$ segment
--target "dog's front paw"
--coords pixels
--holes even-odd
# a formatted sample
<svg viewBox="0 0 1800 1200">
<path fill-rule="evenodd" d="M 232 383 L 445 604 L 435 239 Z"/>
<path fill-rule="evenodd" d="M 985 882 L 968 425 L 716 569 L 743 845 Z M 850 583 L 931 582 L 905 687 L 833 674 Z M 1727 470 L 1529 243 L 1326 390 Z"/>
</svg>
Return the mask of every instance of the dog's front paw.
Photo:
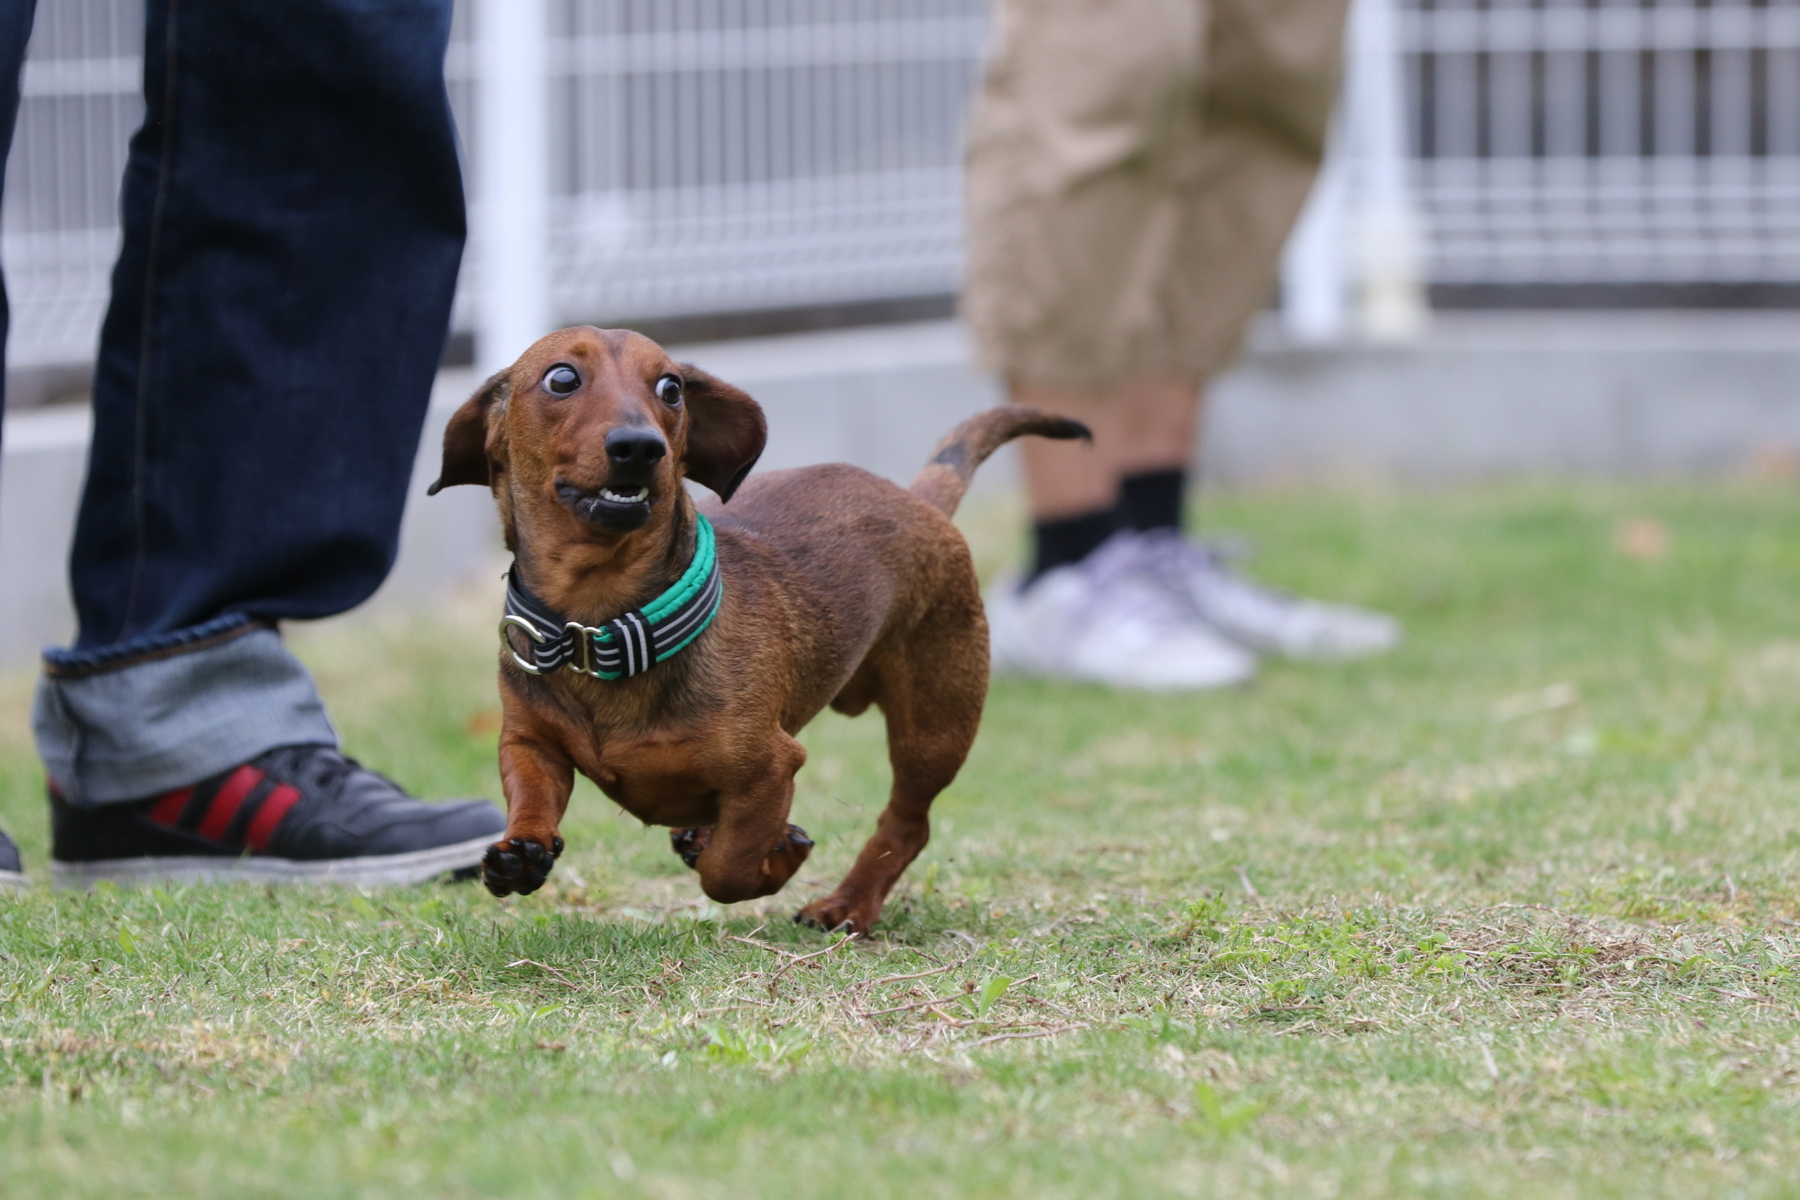
<svg viewBox="0 0 1800 1200">
<path fill-rule="evenodd" d="M 699 857 L 710 842 L 713 832 L 713 826 L 706 826 L 671 830 L 670 835 L 672 849 L 689 869 L 697 869 Z"/>
<path fill-rule="evenodd" d="M 548 848 L 536 840 L 512 838 L 489 845 L 483 860 L 483 883 L 494 896 L 533 893 L 544 884 L 564 846 L 560 836 L 552 838 Z"/>
</svg>

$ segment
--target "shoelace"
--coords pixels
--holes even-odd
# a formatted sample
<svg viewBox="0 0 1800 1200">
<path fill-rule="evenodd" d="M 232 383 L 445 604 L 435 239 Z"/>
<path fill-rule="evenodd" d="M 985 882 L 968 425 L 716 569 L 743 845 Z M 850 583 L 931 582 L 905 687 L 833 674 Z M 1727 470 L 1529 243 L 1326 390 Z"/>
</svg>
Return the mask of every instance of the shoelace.
<svg viewBox="0 0 1800 1200">
<path fill-rule="evenodd" d="M 1140 623 L 1156 630 L 1174 629 L 1186 625 L 1185 615 L 1176 596 L 1145 577 L 1143 547 L 1127 541 L 1107 544 L 1081 564 L 1095 592 L 1105 598 L 1106 611 L 1110 620 Z"/>
<path fill-rule="evenodd" d="M 358 773 L 378 774 L 364 768 L 357 761 L 335 751 L 309 746 L 299 746 L 274 751 L 268 758 L 269 773 L 275 777 L 291 779 L 312 795 L 334 797 L 342 793 L 344 781 Z"/>
<path fill-rule="evenodd" d="M 1231 569 L 1222 554 L 1205 544 L 1191 541 L 1174 531 L 1152 531 L 1137 535 L 1138 549 L 1145 568 L 1170 587 L 1185 592 L 1197 577 L 1204 579 L 1205 586 L 1234 593 L 1237 600 L 1273 605 L 1283 605 L 1291 601 L 1291 596 L 1282 590 L 1250 579 Z"/>
</svg>

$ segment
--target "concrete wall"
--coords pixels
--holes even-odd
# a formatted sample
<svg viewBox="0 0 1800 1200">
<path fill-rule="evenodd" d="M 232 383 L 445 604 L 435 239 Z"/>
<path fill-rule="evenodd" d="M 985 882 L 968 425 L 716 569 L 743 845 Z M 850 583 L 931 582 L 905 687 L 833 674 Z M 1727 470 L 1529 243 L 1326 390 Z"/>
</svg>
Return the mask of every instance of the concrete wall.
<svg viewBox="0 0 1800 1200">
<path fill-rule="evenodd" d="M 75 629 L 65 567 L 85 465 L 91 419 L 86 406 L 67 405 L 9 412 L 4 429 L 4 456 L 0 463 L 0 665 L 30 662 L 45 645 L 68 643 Z M 422 491 L 437 475 L 440 432 L 450 412 L 472 389 L 474 380 L 468 372 L 445 372 L 435 389 L 427 436 L 419 454 L 401 536 L 401 553 L 396 567 L 372 604 L 391 605 L 427 596 L 497 562 L 501 552 L 491 499 L 481 489 L 457 488 L 427 499 Z"/>
<path fill-rule="evenodd" d="M 1298 347 L 1286 342 L 1271 323 L 1255 330 L 1241 364 L 1211 387 L 1201 467 L 1211 481 L 1237 485 L 1375 475 L 1418 482 L 1526 475 L 1709 473 L 1800 462 L 1800 312 L 1719 312 L 1565 313 L 1441 314 L 1421 342 L 1404 346 Z M 681 348 L 692 360 L 749 389 L 769 409 L 772 439 L 765 466 L 843 459 L 901 480 L 910 478 L 936 439 L 958 419 L 1001 398 L 995 384 L 972 369 L 966 339 L 957 325 L 940 323 Z M 977 478 L 988 487 L 1012 479 L 1011 463 L 1003 459 Z"/>
<path fill-rule="evenodd" d="M 949 321 L 902 326 L 670 348 L 678 361 L 691 362 L 747 390 L 763 405 L 769 420 L 770 441 L 758 468 L 773 469 L 830 461 L 852 462 L 902 483 L 911 481 L 943 434 L 967 416 L 1000 401 L 1000 388 L 971 368 L 971 354 L 963 329 Z M 1012 477 L 1010 460 L 1002 459 L 977 475 L 977 485 L 993 486 Z"/>
<path fill-rule="evenodd" d="M 91 415 L 84 405 L 7 413 L 0 467 L 0 664 L 28 658 L 42 645 L 65 641 L 72 629 L 65 565 L 84 468 Z"/>
<path fill-rule="evenodd" d="M 1239 369 L 1215 388 L 1203 461 L 1214 480 L 1237 483 L 1375 473 L 1410 481 L 1579 473 L 1636 474 L 1709 473 L 1785 463 L 1800 453 L 1800 312 L 1440 314 L 1426 339 L 1407 347 L 1310 350 L 1288 347 L 1265 331 Z"/>
<path fill-rule="evenodd" d="M 1540 313 L 1444 315 L 1416 346 L 1303 349 L 1284 344 L 1272 328 L 1258 329 L 1242 365 L 1212 388 L 1202 467 L 1212 481 L 1236 484 L 1378 475 L 1413 481 L 1580 472 L 1681 473 L 1800 468 L 1800 313 Z M 751 391 L 768 411 L 772 439 L 761 465 L 776 468 L 820 461 L 851 461 L 903 482 L 914 474 L 937 439 L 959 419 L 998 400 L 997 387 L 972 369 L 964 333 L 951 322 L 929 323 L 675 348 L 677 354 Z M 60 406 L 9 414 L 0 473 L 0 662 L 21 662 L 72 632 L 64 565 L 85 452 L 89 418 L 81 407 Z M 395 572 L 370 606 L 377 609 L 418 599 L 501 562 L 492 502 L 477 488 L 458 488 L 428 499 L 443 422 L 477 382 L 468 371 L 446 371 L 439 380 L 417 466 Z M 1006 486 L 1017 474 L 1005 452 L 978 476 L 978 487 Z"/>
</svg>

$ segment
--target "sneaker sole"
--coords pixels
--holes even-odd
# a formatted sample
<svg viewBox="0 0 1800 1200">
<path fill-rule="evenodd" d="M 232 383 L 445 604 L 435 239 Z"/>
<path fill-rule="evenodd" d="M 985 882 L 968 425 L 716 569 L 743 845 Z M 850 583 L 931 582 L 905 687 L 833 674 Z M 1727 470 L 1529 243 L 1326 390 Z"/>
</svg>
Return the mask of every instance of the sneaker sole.
<svg viewBox="0 0 1800 1200">
<path fill-rule="evenodd" d="M 52 863 L 52 883 L 58 889 L 85 890 L 102 881 L 133 885 L 230 882 L 243 880 L 274 883 L 358 885 L 402 885 L 426 881 L 444 873 L 478 867 L 492 839 L 485 837 L 445 846 L 398 854 L 311 861 L 265 857 L 169 856 Z"/>
<path fill-rule="evenodd" d="M 1205 617 L 1222 635 L 1256 653 L 1280 657 L 1299 662 L 1338 663 L 1379 656 L 1395 650 L 1404 642 L 1404 629 L 1397 623 L 1379 631 L 1367 630 L 1346 640 L 1315 642 L 1289 642 L 1225 620 Z"/>
<path fill-rule="evenodd" d="M 6 870 L 0 870 L 0 887 L 25 888 L 29 886 L 28 878 L 20 872 Z"/>
<path fill-rule="evenodd" d="M 1071 670 L 1045 671 L 1010 667 L 994 669 L 994 678 L 1072 683 L 1103 687 L 1111 690 L 1166 694 L 1218 691 L 1246 686 L 1254 680 L 1257 673 L 1255 669 L 1231 674 L 1173 680 L 1151 680 L 1078 672 Z"/>
<path fill-rule="evenodd" d="M 1094 675 L 1072 676 L 1067 677 L 1082 682 L 1100 685 L 1115 690 L 1163 694 L 1220 691 L 1247 686 L 1255 677 L 1257 671 L 1253 670 L 1213 675 L 1202 678 L 1191 677 L 1174 680 Z"/>
</svg>

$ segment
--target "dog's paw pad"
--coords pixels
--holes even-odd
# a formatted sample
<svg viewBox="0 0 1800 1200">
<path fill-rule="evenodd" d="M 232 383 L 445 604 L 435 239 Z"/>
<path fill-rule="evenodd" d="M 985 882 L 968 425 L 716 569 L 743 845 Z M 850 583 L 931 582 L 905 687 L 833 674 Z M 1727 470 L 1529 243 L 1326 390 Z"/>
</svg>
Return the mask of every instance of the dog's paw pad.
<svg viewBox="0 0 1800 1200">
<path fill-rule="evenodd" d="M 533 893 L 543 885 L 563 847 L 562 838 L 555 837 L 550 848 L 534 840 L 514 838 L 491 844 L 485 853 L 482 866 L 483 883 L 494 896 Z"/>
</svg>

